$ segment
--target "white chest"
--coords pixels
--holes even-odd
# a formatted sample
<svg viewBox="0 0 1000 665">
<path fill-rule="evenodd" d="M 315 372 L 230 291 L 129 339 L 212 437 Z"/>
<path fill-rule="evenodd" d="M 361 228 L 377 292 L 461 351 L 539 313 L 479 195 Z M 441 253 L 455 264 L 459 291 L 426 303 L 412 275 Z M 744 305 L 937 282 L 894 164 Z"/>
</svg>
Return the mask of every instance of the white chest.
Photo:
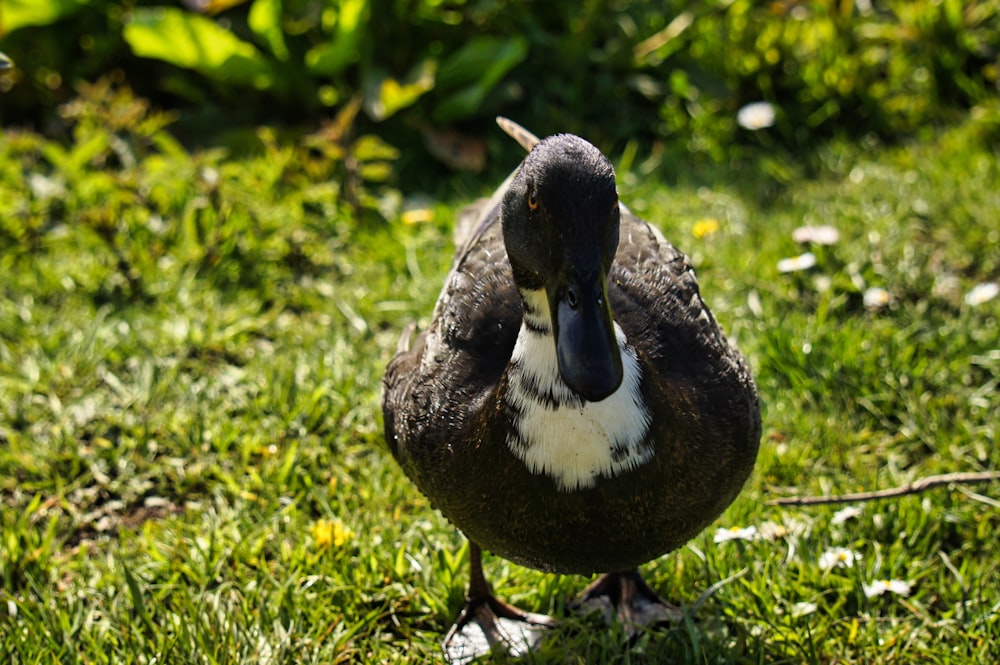
<svg viewBox="0 0 1000 665">
<path fill-rule="evenodd" d="M 523 324 L 513 352 L 506 401 L 517 415 L 514 430 L 508 436 L 507 444 L 513 453 L 534 473 L 551 477 L 561 492 L 593 487 L 598 477 L 611 477 L 635 468 L 649 460 L 653 451 L 645 442 L 651 417 L 640 390 L 641 372 L 633 349 L 627 345 L 624 334 L 616 323 L 615 328 L 623 364 L 623 380 L 619 390 L 600 402 L 585 402 L 563 382 L 559 372 L 554 341 L 550 332 L 528 329 Z"/>
</svg>

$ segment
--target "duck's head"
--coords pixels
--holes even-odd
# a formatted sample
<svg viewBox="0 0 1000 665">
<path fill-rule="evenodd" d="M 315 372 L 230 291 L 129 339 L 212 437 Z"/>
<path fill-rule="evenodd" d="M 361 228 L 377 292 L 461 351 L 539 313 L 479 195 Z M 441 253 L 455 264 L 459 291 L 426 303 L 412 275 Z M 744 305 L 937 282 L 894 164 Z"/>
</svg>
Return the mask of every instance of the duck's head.
<svg viewBox="0 0 1000 665">
<path fill-rule="evenodd" d="M 612 165 L 596 147 L 575 135 L 561 134 L 544 139 L 533 148 L 510 183 L 503 199 L 501 216 L 505 244 L 517 286 L 523 291 L 544 291 L 549 307 L 559 369 L 563 381 L 575 392 L 588 401 L 600 401 L 614 392 L 622 382 L 623 368 L 607 293 L 609 270 L 618 245 L 620 215 L 615 177 Z"/>
</svg>

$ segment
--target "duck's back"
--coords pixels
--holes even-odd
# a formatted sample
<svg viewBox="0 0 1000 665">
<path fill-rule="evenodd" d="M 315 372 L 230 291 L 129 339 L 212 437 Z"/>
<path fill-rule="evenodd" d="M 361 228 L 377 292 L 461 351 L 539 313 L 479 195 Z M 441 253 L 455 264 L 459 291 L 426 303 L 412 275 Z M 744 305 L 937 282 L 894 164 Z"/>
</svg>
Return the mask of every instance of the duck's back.
<svg viewBox="0 0 1000 665">
<path fill-rule="evenodd" d="M 639 446 L 645 452 L 633 468 L 627 464 L 574 488 L 530 467 L 515 451 L 511 433 L 522 426 L 523 411 L 508 396 L 511 390 L 508 368 L 521 325 L 522 305 L 511 272 L 494 206 L 476 215 L 440 297 L 429 330 L 393 359 L 386 374 L 383 403 L 387 440 L 404 470 L 440 511 L 483 548 L 521 564 L 551 571 L 581 573 L 627 569 L 663 554 L 687 541 L 722 512 L 737 494 L 753 466 L 761 429 L 756 391 L 744 359 L 728 343 L 699 296 L 695 276 L 686 258 L 646 223 L 622 209 L 619 246 L 609 278 L 610 305 L 641 370 L 639 385 L 650 418 Z M 562 444 L 572 453 L 574 435 L 568 431 Z"/>
</svg>

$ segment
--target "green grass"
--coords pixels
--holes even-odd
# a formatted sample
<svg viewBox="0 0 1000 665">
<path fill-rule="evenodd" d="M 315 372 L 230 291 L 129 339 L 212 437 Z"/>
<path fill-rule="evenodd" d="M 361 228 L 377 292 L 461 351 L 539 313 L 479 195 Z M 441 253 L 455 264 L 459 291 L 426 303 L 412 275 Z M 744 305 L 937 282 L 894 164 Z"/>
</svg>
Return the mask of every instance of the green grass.
<svg viewBox="0 0 1000 665">
<path fill-rule="evenodd" d="M 475 193 L 441 193 L 430 224 L 351 220 L 331 166 L 298 145 L 264 136 L 258 154 L 237 160 L 216 151 L 188 155 L 156 128 L 113 134 L 96 123 L 66 151 L 31 135 L 7 132 L 0 143 L 0 661 L 20 663 L 190 662 L 209 663 L 432 662 L 465 593 L 467 547 L 393 464 L 380 437 L 379 382 L 400 330 L 411 318 L 426 323 L 450 259 L 452 211 Z M 1000 652 L 997 486 L 953 488 L 860 506 L 860 515 L 834 525 L 836 507 L 780 508 L 765 503 L 771 497 L 887 487 L 939 472 L 1000 469 L 997 435 L 998 299 L 971 307 L 962 298 L 975 284 L 1000 279 L 1000 161 L 989 123 L 974 119 L 895 149 L 836 144 L 821 149 L 817 177 L 787 179 L 762 204 L 751 193 L 759 177 L 736 173 L 714 181 L 669 183 L 637 166 L 621 176 L 622 197 L 694 258 L 707 302 L 753 363 L 762 397 L 765 434 L 757 469 L 743 494 L 716 526 L 755 526 L 773 537 L 715 544 L 714 526 L 681 550 L 645 566 L 649 581 L 665 596 L 692 609 L 686 622 L 649 632 L 627 649 L 621 631 L 565 610 L 586 579 L 544 575 L 488 557 L 486 571 L 500 595 L 530 610 L 568 617 L 530 662 L 990 663 Z M 790 238 L 798 225 L 832 223 L 842 234 L 836 246 L 816 248 L 817 266 L 806 272 L 779 274 L 777 260 L 805 251 Z M 910 596 L 865 597 L 863 584 L 890 577 L 913 582 Z M 823 571 L 818 559 L 834 545 L 858 552 L 854 567 Z M 886 289 L 892 301 L 880 310 L 864 306 L 863 293 L 871 286 Z M 718 220 L 718 232 L 697 238 L 691 230 L 702 219 Z M 698 607 L 692 606 L 712 584 L 733 577 Z"/>
</svg>

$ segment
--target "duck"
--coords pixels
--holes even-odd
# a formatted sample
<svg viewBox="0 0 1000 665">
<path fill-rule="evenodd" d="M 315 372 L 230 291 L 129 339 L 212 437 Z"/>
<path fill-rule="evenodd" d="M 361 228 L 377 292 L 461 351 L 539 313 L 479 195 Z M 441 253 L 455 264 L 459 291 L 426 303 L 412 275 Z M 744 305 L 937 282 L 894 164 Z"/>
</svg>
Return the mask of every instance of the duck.
<svg viewBox="0 0 1000 665">
<path fill-rule="evenodd" d="M 508 118 L 496 121 L 529 152 L 493 195 L 461 210 L 456 227 L 456 254 L 426 329 L 416 335 L 414 323 L 405 328 L 384 375 L 382 405 L 385 438 L 394 459 L 417 488 L 469 541 L 469 586 L 465 604 L 442 643 L 448 663 L 465 663 L 496 648 L 517 656 L 534 648 L 557 619 L 515 607 L 495 595 L 483 572 L 482 552 L 543 572 L 599 577 L 584 590 L 576 606 L 604 606 L 629 627 L 668 617 L 671 606 L 646 584 L 637 568 L 682 546 L 714 521 L 737 497 L 754 468 L 761 434 L 759 395 L 747 360 L 727 338 L 702 298 L 693 265 L 657 228 L 635 215 L 620 201 L 614 166 L 597 147 L 575 134 L 561 133 L 541 139 Z"/>
</svg>

